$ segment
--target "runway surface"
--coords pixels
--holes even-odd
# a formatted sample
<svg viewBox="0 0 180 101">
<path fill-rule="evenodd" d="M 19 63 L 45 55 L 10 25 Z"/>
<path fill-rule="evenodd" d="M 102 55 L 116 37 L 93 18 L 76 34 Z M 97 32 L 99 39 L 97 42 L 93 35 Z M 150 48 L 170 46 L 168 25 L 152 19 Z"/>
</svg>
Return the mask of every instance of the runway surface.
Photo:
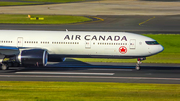
<svg viewBox="0 0 180 101">
<path fill-rule="evenodd" d="M 113 82 L 132 83 L 151 83 L 172 84 L 180 84 L 180 64 L 150 64 L 143 64 L 140 71 L 136 71 L 134 68 L 135 64 L 123 63 L 93 63 L 73 62 L 65 62 L 63 63 L 50 63 L 49 62 L 48 67 L 33 67 L 29 68 L 19 67 L 10 68 L 10 70 L 4 71 L 0 71 L 0 81 L 63 81 L 84 82 Z"/>
<path fill-rule="evenodd" d="M 151 33 L 156 34 L 156 33 L 175 34 L 180 34 L 180 27 L 179 29 L 180 23 L 180 15 L 174 15 L 164 16 L 166 15 L 158 16 L 119 16 L 121 15 L 113 16 L 106 16 L 100 15 L 102 16 L 91 16 L 90 18 L 94 19 L 94 21 L 93 22 L 89 22 L 74 24 L 47 25 L 33 25 L 15 24 L 0 24 L 0 28 L 1 30 L 4 29 L 13 30 L 11 29 L 18 30 L 59 30 L 64 31 L 67 29 L 70 31 L 109 31 L 116 32 L 121 31 L 126 32 L 145 33 Z"/>
</svg>

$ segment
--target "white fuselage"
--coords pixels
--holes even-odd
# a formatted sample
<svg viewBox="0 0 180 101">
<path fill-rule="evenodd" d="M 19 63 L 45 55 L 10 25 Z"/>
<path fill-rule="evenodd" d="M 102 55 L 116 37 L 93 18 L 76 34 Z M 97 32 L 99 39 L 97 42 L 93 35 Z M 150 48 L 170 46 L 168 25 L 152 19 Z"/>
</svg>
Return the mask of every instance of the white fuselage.
<svg viewBox="0 0 180 101">
<path fill-rule="evenodd" d="M 136 34 L 124 32 L 98 32 L 68 31 L 41 31 L 19 30 L 1 30 L 0 45 L 1 46 L 7 46 L 16 47 L 20 49 L 36 48 L 45 49 L 49 54 L 50 55 L 57 55 L 61 57 L 82 57 L 113 58 L 134 58 L 150 56 L 158 53 L 162 51 L 163 51 L 163 47 L 159 44 L 153 44 L 151 45 L 146 43 L 146 41 L 150 41 L 151 42 L 155 41 L 155 40 L 148 37 Z"/>
</svg>

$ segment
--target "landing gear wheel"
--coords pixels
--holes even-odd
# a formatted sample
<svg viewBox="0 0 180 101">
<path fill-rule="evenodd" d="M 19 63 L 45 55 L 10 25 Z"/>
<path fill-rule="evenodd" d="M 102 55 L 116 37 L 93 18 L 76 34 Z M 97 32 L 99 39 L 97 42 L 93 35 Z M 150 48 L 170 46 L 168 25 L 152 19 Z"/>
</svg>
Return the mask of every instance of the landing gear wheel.
<svg viewBox="0 0 180 101">
<path fill-rule="evenodd" d="M 136 66 L 136 70 L 140 70 L 140 67 L 138 66 Z"/>
<path fill-rule="evenodd" d="M 4 64 L 2 64 L 1 69 L 2 70 L 8 70 L 9 69 L 8 65 Z"/>
</svg>

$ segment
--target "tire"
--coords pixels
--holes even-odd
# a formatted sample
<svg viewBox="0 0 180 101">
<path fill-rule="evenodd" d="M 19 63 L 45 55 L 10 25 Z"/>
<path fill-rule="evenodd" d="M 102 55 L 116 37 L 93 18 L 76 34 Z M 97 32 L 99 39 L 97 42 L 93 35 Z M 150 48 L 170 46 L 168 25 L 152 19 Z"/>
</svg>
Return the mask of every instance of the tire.
<svg viewBox="0 0 180 101">
<path fill-rule="evenodd" d="M 4 64 L 2 64 L 1 69 L 2 70 L 8 70 L 9 69 L 8 65 Z"/>
<path fill-rule="evenodd" d="M 137 70 L 140 70 L 140 67 L 138 66 L 137 65 L 135 69 Z"/>
</svg>

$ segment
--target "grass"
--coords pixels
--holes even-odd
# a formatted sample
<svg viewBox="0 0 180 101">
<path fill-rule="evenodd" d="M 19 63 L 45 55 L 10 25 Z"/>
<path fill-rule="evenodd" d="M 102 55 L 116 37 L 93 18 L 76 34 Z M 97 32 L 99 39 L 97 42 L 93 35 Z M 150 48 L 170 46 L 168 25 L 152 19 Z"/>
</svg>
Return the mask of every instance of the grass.
<svg viewBox="0 0 180 101">
<path fill-rule="evenodd" d="M 105 101 L 109 100 L 112 101 L 179 101 L 180 99 L 180 85 L 176 84 L 153 84 L 123 83 L 110 83 L 86 82 L 35 82 L 13 81 L 0 81 L 0 95 L 1 101 Z"/>
<path fill-rule="evenodd" d="M 20 0 L 23 1 L 32 1 L 30 2 L 19 2 L 21 1 L 17 2 L 1 2 L 0 0 L 0 6 L 13 6 L 16 5 L 14 6 L 21 5 L 28 5 L 39 4 L 52 3 L 64 3 L 73 2 L 86 1 L 84 0 Z"/>
<path fill-rule="evenodd" d="M 180 43 L 179 38 L 180 40 L 180 34 L 173 35 L 173 34 L 144 34 L 144 35 L 152 38 L 156 40 L 164 47 L 164 51 L 156 55 L 155 55 L 148 57 L 147 58 L 143 63 L 180 63 L 180 51 L 179 46 L 180 48 Z M 133 63 L 137 61 L 136 59 L 100 59 L 84 58 L 75 58 L 76 60 L 86 62 L 118 62 L 129 63 Z"/>
<path fill-rule="evenodd" d="M 7 14 L 0 14 L 0 23 L 16 24 L 66 24 L 75 23 L 89 21 L 93 20 L 83 16 L 71 16 L 55 15 L 31 15 L 32 18 L 37 17 L 44 18 L 44 20 L 30 20 L 30 18 L 28 18 L 28 15 L 23 15 Z"/>
<path fill-rule="evenodd" d="M 43 2 L 51 2 L 62 3 L 73 2 L 84 1 L 86 0 L 22 0 L 25 1 L 30 1 Z"/>
<path fill-rule="evenodd" d="M 40 3 L 33 3 L 21 2 L 0 2 L 0 6 L 7 6 L 20 5 L 27 5 L 38 4 L 42 4 Z"/>
</svg>

